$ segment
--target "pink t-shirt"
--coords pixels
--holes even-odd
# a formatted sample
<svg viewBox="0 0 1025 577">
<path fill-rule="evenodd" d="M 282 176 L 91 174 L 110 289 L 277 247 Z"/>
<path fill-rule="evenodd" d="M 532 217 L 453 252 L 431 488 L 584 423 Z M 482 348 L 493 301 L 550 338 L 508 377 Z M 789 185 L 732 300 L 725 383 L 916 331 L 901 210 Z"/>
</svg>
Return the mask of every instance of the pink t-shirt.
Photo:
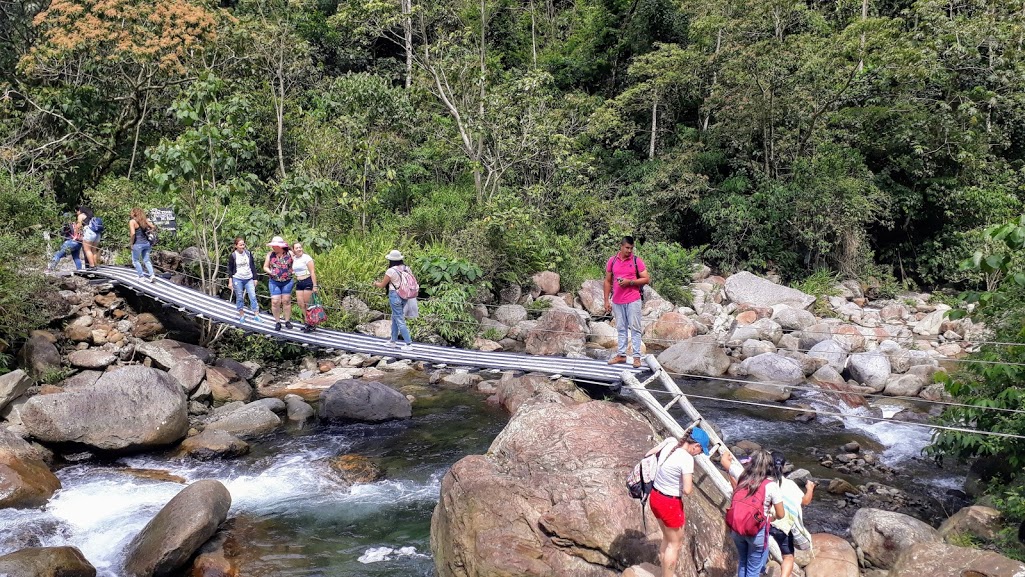
<svg viewBox="0 0 1025 577">
<path fill-rule="evenodd" d="M 613 290 L 612 303 L 617 304 L 628 304 L 641 299 L 641 286 L 621 286 L 618 281 L 619 277 L 629 280 L 638 280 L 638 272 L 646 270 L 644 262 L 641 258 L 633 256 L 626 260 L 621 259 L 618 253 L 610 258 L 605 271 L 613 273 Z M 636 268 L 634 261 L 636 257 Z"/>
</svg>

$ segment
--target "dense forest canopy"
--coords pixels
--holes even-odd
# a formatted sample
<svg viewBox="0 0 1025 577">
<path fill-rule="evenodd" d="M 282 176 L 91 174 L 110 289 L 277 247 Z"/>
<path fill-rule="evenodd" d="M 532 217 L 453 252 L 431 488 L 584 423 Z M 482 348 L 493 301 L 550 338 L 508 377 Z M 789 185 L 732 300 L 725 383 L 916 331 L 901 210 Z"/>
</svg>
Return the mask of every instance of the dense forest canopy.
<svg viewBox="0 0 1025 577">
<path fill-rule="evenodd" d="M 492 285 L 522 280 L 539 269 L 558 270 L 571 285 L 599 272 L 600 259 L 625 232 L 645 239 L 639 250 L 670 264 L 679 247 L 703 247 L 702 259 L 726 272 L 742 268 L 776 272 L 792 282 L 816 270 L 932 286 L 980 281 L 956 265 L 981 244 L 983 227 L 1021 213 L 1025 124 L 1025 6 L 1002 0 L 835 1 L 751 0 L 458 0 L 443 3 L 414 0 L 222 0 L 220 5 L 193 0 L 1 0 L 0 5 L 0 186 L 7 208 L 41 202 L 50 208 L 9 214 L 17 229 L 54 226 L 56 207 L 90 203 L 100 213 L 127 213 L 127 205 L 176 205 L 186 221 L 179 244 L 199 243 L 214 258 L 237 232 L 261 239 L 277 232 L 304 241 L 339 270 L 337 282 L 352 280 L 361 248 L 416 244 L 423 253 L 476 270 Z"/>
</svg>

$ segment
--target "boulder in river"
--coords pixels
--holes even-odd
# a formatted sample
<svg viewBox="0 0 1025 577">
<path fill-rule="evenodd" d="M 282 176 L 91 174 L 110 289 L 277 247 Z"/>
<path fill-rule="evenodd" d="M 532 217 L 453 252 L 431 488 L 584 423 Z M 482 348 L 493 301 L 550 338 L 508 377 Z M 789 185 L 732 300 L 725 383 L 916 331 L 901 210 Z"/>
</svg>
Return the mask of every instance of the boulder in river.
<svg viewBox="0 0 1025 577">
<path fill-rule="evenodd" d="M 725 374 L 731 363 L 729 358 L 718 343 L 713 335 L 699 335 L 673 345 L 658 355 L 657 360 L 667 371 L 689 375 L 712 376 L 716 377 Z"/>
<path fill-rule="evenodd" d="M 839 373 L 843 372 L 846 366 L 848 356 L 848 352 L 842 345 L 830 338 L 819 342 L 810 348 L 807 354 L 811 357 L 824 359 L 832 369 Z"/>
<path fill-rule="evenodd" d="M 918 542 L 903 550 L 887 576 L 893 577 L 1020 577 L 1025 574 L 1025 564 L 1005 557 L 993 552 L 972 548 L 959 547 L 940 542 Z"/>
<path fill-rule="evenodd" d="M 240 456 L 248 453 L 250 447 L 246 442 L 225 431 L 211 428 L 207 428 L 199 434 L 185 439 L 180 446 L 180 451 L 184 454 L 200 460 L 207 460 L 217 458 L 230 458 Z"/>
<path fill-rule="evenodd" d="M 61 483 L 43 461 L 27 456 L 20 456 L 9 450 L 0 450 L 0 508 L 27 508 L 44 506 L 55 491 L 61 488 Z"/>
<path fill-rule="evenodd" d="M 442 479 L 441 497 L 432 518 L 431 544 L 439 577 L 480 577 L 498 575 L 561 577 L 565 576 L 618 577 L 624 568 L 656 560 L 661 534 L 649 511 L 646 529 L 642 524 L 637 501 L 628 496 L 622 481 L 640 457 L 657 439 L 655 430 L 637 411 L 619 404 L 601 401 L 562 404 L 532 399 L 523 404 L 485 454 L 468 456 L 456 463 Z M 688 529 L 685 534 L 678 575 L 697 575 L 699 569 L 707 574 L 725 576 L 736 570 L 736 550 L 730 543 L 720 509 L 704 495 L 715 495 L 700 472 L 697 476 L 699 487 L 686 499 Z"/>
<path fill-rule="evenodd" d="M 797 309 L 805 309 L 815 302 L 816 298 L 812 296 L 795 289 L 776 284 L 766 279 L 758 277 L 751 273 L 744 271 L 732 275 L 725 281 L 725 293 L 732 303 L 746 303 L 757 306 L 770 307 L 781 304 Z"/>
<path fill-rule="evenodd" d="M 885 387 L 891 373 L 889 359 L 883 354 L 876 352 L 852 354 L 848 359 L 847 368 L 850 377 L 862 385 L 870 387 L 876 392 L 882 391 Z"/>
<path fill-rule="evenodd" d="M 969 535 L 987 542 L 993 542 L 997 537 L 1002 525 L 1002 515 L 997 509 L 976 505 L 963 508 L 942 523 L 939 529 L 940 535 L 946 539 L 952 538 L 959 535 Z"/>
<path fill-rule="evenodd" d="M 919 520 L 904 514 L 871 508 L 862 508 L 857 511 L 852 521 L 850 529 L 853 540 L 862 550 L 866 560 L 876 567 L 887 569 L 892 567 L 902 553 L 916 544 L 929 543 L 937 543 L 941 541 L 939 534 L 933 527 Z M 925 573 L 904 573 L 908 576 L 929 574 Z"/>
<path fill-rule="evenodd" d="M 31 378 L 23 371 L 19 369 L 0 376 L 0 410 L 4 409 L 8 404 L 23 395 L 32 384 Z"/>
<path fill-rule="evenodd" d="M 205 430 L 220 430 L 239 437 L 253 437 L 268 433 L 280 426 L 281 420 L 273 409 L 258 401 L 243 405 L 240 401 L 220 408 L 224 411 L 216 411 L 207 418 Z"/>
<path fill-rule="evenodd" d="M 128 451 L 172 444 L 185 436 L 188 430 L 187 400 L 181 387 L 162 371 L 137 365 L 123 367 L 103 374 L 95 384 L 58 393 L 34 396 L 27 401 L 20 413 L 24 425 L 32 436 L 42 441 L 79 443 L 103 450 Z"/>
<path fill-rule="evenodd" d="M 403 394 L 380 382 L 344 379 L 338 381 L 322 393 L 320 399 L 319 415 L 322 420 L 333 421 L 353 421 L 376 422 L 409 418 L 412 412 L 411 403 Z"/>
<path fill-rule="evenodd" d="M 97 573 L 95 568 L 85 559 L 80 550 L 74 547 L 60 546 L 62 547 L 31 547 L 0 556 L 0 575 L 15 577 L 95 577 Z"/>
<path fill-rule="evenodd" d="M 128 545 L 124 566 L 126 574 L 132 577 L 161 577 L 171 575 L 188 561 L 201 545 L 211 538 L 226 518 L 231 504 L 231 495 L 221 482 L 207 479 L 194 482 L 171 499 Z"/>
</svg>

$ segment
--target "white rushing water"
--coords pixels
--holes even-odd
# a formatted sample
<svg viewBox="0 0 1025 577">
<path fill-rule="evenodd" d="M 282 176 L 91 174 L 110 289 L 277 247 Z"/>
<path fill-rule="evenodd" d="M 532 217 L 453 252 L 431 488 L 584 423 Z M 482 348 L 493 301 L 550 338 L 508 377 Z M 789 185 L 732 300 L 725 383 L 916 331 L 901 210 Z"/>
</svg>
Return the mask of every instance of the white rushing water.
<svg viewBox="0 0 1025 577">
<path fill-rule="evenodd" d="M 220 480 L 233 496 L 230 516 L 246 513 L 259 516 L 344 510 L 348 516 L 370 517 L 383 506 L 406 502 L 436 502 L 439 495 L 441 472 L 428 473 L 423 480 L 388 480 L 349 488 L 335 481 L 323 459 L 343 452 L 348 443 L 342 438 L 325 435 L 312 435 L 289 442 L 287 449 L 268 456 L 246 461 L 210 462 L 163 460 L 147 457 L 125 458 L 115 466 L 79 465 L 67 467 L 56 472 L 64 487 L 50 501 L 44 510 L 0 510 L 0 554 L 33 545 L 53 546 L 70 545 L 78 547 L 103 577 L 117 577 L 125 547 L 155 514 L 183 487 L 181 483 L 140 478 L 118 468 L 156 469 L 185 478 L 187 482 L 209 478 Z M 368 559 L 379 560 L 420 554 L 401 543 L 390 543 L 376 551 L 367 550 Z"/>
</svg>

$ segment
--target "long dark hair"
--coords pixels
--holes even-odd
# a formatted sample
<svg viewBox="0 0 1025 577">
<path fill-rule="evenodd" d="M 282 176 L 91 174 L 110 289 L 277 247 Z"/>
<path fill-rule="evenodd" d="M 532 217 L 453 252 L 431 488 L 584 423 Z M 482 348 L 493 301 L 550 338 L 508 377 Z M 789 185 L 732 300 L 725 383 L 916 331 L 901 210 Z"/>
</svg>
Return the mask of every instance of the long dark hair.
<svg viewBox="0 0 1025 577">
<path fill-rule="evenodd" d="M 77 211 L 82 213 L 86 215 L 86 224 L 94 217 L 93 211 L 89 207 L 83 206 L 78 206 Z"/>
<path fill-rule="evenodd" d="M 389 265 L 388 269 L 396 266 L 400 266 L 404 265 L 404 261 L 400 259 L 396 261 L 388 260 Z"/>
<path fill-rule="evenodd" d="M 785 455 L 780 451 L 774 450 L 770 453 L 772 460 L 772 475 L 778 484 L 782 484 L 786 460 Z"/>
<path fill-rule="evenodd" d="M 772 457 L 768 451 L 760 450 L 753 453 L 749 462 L 745 468 L 738 481 L 738 489 L 743 488 L 747 489 L 749 495 L 755 494 L 765 479 L 769 478 L 773 471 L 773 466 Z"/>
</svg>

